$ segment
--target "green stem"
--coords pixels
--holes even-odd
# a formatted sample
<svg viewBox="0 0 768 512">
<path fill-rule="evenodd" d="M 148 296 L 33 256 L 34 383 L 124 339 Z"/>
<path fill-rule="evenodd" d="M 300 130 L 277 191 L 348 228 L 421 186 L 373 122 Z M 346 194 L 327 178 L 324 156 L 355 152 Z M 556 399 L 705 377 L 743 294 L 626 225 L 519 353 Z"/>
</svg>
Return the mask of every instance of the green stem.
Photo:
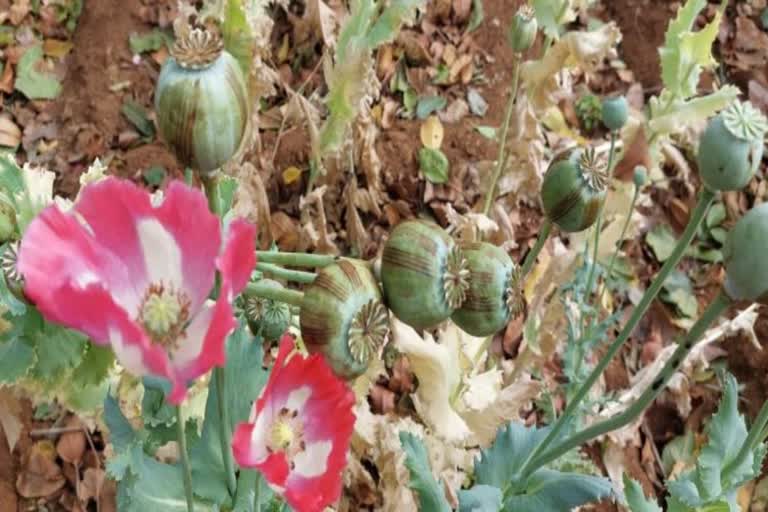
<svg viewBox="0 0 768 512">
<path fill-rule="evenodd" d="M 303 293 L 298 291 L 285 288 L 278 288 L 273 286 L 273 284 L 260 282 L 258 282 L 248 284 L 244 292 L 246 296 L 253 296 L 285 303 L 294 306 L 301 306 L 303 299 Z"/>
<path fill-rule="evenodd" d="M 491 182 L 486 194 L 483 212 L 487 217 L 489 213 L 492 205 L 495 198 L 498 181 L 505 166 L 506 158 L 505 153 L 508 133 L 511 119 L 514 112 L 514 106 L 516 102 L 517 94 L 519 86 L 520 70 L 521 66 L 519 53 L 515 53 L 514 71 L 511 92 L 510 96 L 508 100 L 499 141 L 499 151 L 497 160 Z"/>
<path fill-rule="evenodd" d="M 307 284 L 311 284 L 316 279 L 317 275 L 314 273 L 288 269 L 270 263 L 266 263 L 259 261 L 256 265 L 255 269 L 278 279 Z"/>
<path fill-rule="evenodd" d="M 629 226 L 636 203 L 639 196 L 640 188 L 636 186 L 635 187 L 628 214 L 622 227 L 618 241 L 610 260 L 609 261 L 608 269 L 605 278 L 606 283 L 604 285 L 598 297 L 597 303 L 600 304 L 607 288 L 607 281 L 611 279 L 613 270 L 621 245 L 621 243 L 624 239 Z"/>
<path fill-rule="evenodd" d="M 296 267 L 322 268 L 336 263 L 337 257 L 330 255 L 280 252 L 270 251 L 256 251 L 257 259 L 259 263 L 268 263 Z"/>
<path fill-rule="evenodd" d="M 256 476 L 255 480 L 254 491 L 253 512 L 261 512 L 260 493 L 261 478 L 262 478 L 260 473 L 256 471 Z"/>
<path fill-rule="evenodd" d="M 200 178 L 203 184 L 208 201 L 208 205 L 211 212 L 220 217 L 222 212 L 218 194 L 219 174 L 220 173 L 216 172 L 209 175 L 200 175 Z"/>
<path fill-rule="evenodd" d="M 231 496 L 235 496 L 237 488 L 235 468 L 232 449 L 231 428 L 228 405 L 226 399 L 226 382 L 223 368 L 216 367 L 213 371 L 213 376 L 216 382 L 217 400 L 217 411 L 219 416 L 220 438 L 220 446 L 222 453 L 224 467 L 227 478 L 227 486 Z"/>
<path fill-rule="evenodd" d="M 582 445 L 597 437 L 625 426 L 635 420 L 655 399 L 659 395 L 676 371 L 680 368 L 686 357 L 708 328 L 730 305 L 730 301 L 725 292 L 721 292 L 710 305 L 679 344 L 677 348 L 653 382 L 641 395 L 637 400 L 624 411 L 610 418 L 595 424 L 574 434 L 531 460 L 522 474 L 523 479 L 539 468 L 555 460 L 569 451 Z"/>
<path fill-rule="evenodd" d="M 604 213 L 604 209 L 608 194 L 606 193 L 601 202 L 598 212 L 597 220 L 595 226 L 595 230 L 593 254 L 584 297 L 587 301 L 590 299 L 596 276 L 596 268 L 598 265 L 599 244 L 601 235 Z M 616 131 L 611 132 L 610 146 L 607 170 L 610 184 L 612 176 L 612 169 L 615 152 L 616 138 Z"/>
<path fill-rule="evenodd" d="M 521 278 L 524 278 L 530 271 L 535 263 L 549 236 L 552 228 L 552 222 L 546 217 L 539 230 L 539 234 L 535 245 L 527 255 L 524 261 L 521 271 Z"/>
<path fill-rule="evenodd" d="M 180 404 L 176 408 L 177 438 L 179 449 L 179 455 L 182 465 L 182 470 L 185 494 L 188 512 L 194 512 L 194 504 L 191 469 L 187 448 L 187 444 L 184 420 Z"/>
<path fill-rule="evenodd" d="M 670 256 L 666 261 L 634 310 L 630 318 L 618 336 L 570 401 L 562 415 L 558 418 L 547 436 L 532 453 L 522 469 L 522 474 L 529 471 L 531 461 L 540 455 L 559 434 L 573 416 L 584 398 L 629 337 L 659 292 L 663 284 L 682 258 L 695 235 L 709 208 L 715 196 L 714 192 L 704 187 L 700 193 L 698 201 L 684 232 Z"/>
<path fill-rule="evenodd" d="M 743 462 L 749 454 L 753 452 L 757 446 L 762 440 L 766 426 L 768 426 L 768 400 L 763 404 L 748 434 L 747 438 L 734 459 L 726 465 L 722 472 L 724 481 L 728 480 L 730 472 L 740 467 Z"/>
</svg>

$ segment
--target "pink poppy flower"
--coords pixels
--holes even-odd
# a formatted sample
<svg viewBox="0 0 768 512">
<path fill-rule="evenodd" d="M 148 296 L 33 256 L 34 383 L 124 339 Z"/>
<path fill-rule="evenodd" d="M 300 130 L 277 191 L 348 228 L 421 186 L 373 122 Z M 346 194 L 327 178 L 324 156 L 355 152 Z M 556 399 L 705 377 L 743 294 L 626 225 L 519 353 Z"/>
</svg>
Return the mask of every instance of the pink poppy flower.
<svg viewBox="0 0 768 512">
<path fill-rule="evenodd" d="M 319 354 L 306 357 L 294 351 L 294 341 L 287 335 L 282 339 L 276 361 L 260 397 L 254 405 L 249 422 L 238 425 L 233 436 L 233 449 L 235 458 L 240 466 L 259 469 L 273 489 L 284 497 L 290 506 L 298 512 L 319 512 L 339 498 L 342 484 L 341 480 L 355 420 L 352 408 L 355 402 L 354 394 L 343 381 L 334 375 L 324 358 Z"/>
<path fill-rule="evenodd" d="M 232 221 L 223 248 L 219 219 L 210 212 L 204 194 L 179 182 L 171 183 L 161 204 L 155 207 L 147 191 L 129 182 L 115 178 L 107 178 L 85 188 L 71 211 L 64 214 L 56 205 L 49 206 L 30 224 L 21 241 L 17 267 L 25 282 L 25 293 L 36 305 L 46 319 L 83 332 L 97 344 L 110 344 L 121 364 L 137 376 L 150 374 L 166 378 L 173 384 L 168 400 L 176 405 L 184 399 L 188 382 L 225 362 L 224 341 L 236 326 L 232 306 L 233 297 L 246 286 L 255 262 L 254 242 L 255 228 L 242 220 Z M 208 300 L 217 268 L 221 274 L 220 296 L 216 302 Z"/>
</svg>

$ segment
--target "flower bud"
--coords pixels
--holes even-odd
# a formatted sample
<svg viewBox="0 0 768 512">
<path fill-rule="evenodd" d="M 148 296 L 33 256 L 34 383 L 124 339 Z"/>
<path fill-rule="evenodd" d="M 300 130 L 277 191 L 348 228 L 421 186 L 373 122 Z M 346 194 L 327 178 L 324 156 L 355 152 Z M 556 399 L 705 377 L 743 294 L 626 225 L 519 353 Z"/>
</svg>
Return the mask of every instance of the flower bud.
<svg viewBox="0 0 768 512">
<path fill-rule="evenodd" d="M 602 119 L 603 123 L 609 130 L 614 131 L 620 130 L 625 124 L 628 118 L 628 104 L 626 98 L 623 96 L 618 96 L 616 97 L 604 99 L 602 105 Z"/>
<path fill-rule="evenodd" d="M 736 300 L 754 301 L 764 303 L 768 302 L 768 248 L 768 202 L 755 207 L 744 215 L 736 224 L 729 233 L 724 248 L 724 259 L 727 277 L 724 286 L 726 292 L 731 299 Z"/>
<path fill-rule="evenodd" d="M 522 52 L 528 50 L 532 45 L 535 40 L 538 29 L 538 25 L 533 8 L 528 5 L 523 5 L 518 10 L 513 19 L 508 32 L 508 38 L 510 46 L 517 52 Z"/>
</svg>

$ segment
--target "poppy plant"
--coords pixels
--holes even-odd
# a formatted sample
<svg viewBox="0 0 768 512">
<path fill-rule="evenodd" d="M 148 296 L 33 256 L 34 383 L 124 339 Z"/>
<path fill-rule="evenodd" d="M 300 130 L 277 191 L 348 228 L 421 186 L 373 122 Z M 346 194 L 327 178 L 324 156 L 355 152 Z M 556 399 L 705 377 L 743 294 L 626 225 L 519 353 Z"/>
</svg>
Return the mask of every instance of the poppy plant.
<svg viewBox="0 0 768 512">
<path fill-rule="evenodd" d="M 336 377 L 321 354 L 305 357 L 296 351 L 293 339 L 286 334 L 281 341 L 276 361 L 260 397 L 254 405 L 249 422 L 238 424 L 233 437 L 233 449 L 236 461 L 242 466 L 259 469 L 272 488 L 283 496 L 291 507 L 298 512 L 315 512 L 336 501 L 340 495 L 342 483 L 341 476 L 344 468 L 355 419 L 352 409 L 355 402 L 354 395 L 345 382 Z"/>
<path fill-rule="evenodd" d="M 255 263 L 254 244 L 255 228 L 241 219 L 231 222 L 223 247 L 219 219 L 209 211 L 206 199 L 202 193 L 179 182 L 171 182 L 160 205 L 154 205 L 149 192 L 125 180 L 108 178 L 85 187 L 73 208 L 65 213 L 56 205 L 49 206 L 31 222 L 21 241 L 17 266 L 25 284 L 24 292 L 46 319 L 83 332 L 98 344 L 109 344 L 124 367 L 136 375 L 154 375 L 167 379 L 173 385 L 168 400 L 177 405 L 184 399 L 188 382 L 225 362 L 224 341 L 236 325 L 232 307 L 233 298 L 245 287 Z M 209 300 L 217 269 L 221 275 L 220 293 L 216 302 Z"/>
</svg>

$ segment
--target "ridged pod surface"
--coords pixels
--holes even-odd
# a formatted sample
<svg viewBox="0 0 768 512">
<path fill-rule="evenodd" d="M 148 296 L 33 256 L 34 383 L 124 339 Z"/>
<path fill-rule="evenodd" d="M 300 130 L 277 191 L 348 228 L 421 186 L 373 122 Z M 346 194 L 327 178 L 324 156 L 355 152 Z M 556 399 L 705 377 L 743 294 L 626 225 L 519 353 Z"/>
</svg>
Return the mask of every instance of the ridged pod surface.
<svg viewBox="0 0 768 512">
<path fill-rule="evenodd" d="M 541 192 L 542 203 L 547 217 L 564 232 L 576 232 L 585 230 L 596 221 L 601 205 L 606 193 L 608 178 L 604 163 L 590 150 L 582 151 L 574 150 L 564 158 L 555 161 L 551 164 L 544 177 Z"/>
<path fill-rule="evenodd" d="M 323 354 L 335 373 L 342 378 L 351 379 L 363 374 L 368 367 L 370 360 L 384 343 L 388 330 L 387 312 L 381 301 L 381 293 L 375 278 L 368 267 L 362 262 L 341 259 L 338 263 L 322 268 L 314 282 L 305 289 L 300 312 L 300 324 L 302 339 L 311 353 L 319 352 Z"/>
<path fill-rule="evenodd" d="M 700 174 L 703 182 L 711 190 L 720 191 L 739 190 L 746 186 L 754 175 L 761 161 L 764 149 L 764 134 L 767 127 L 765 117 L 748 103 L 736 102 L 711 120 L 700 138 L 697 159 Z"/>
<path fill-rule="evenodd" d="M 252 296 L 245 297 L 244 307 L 246 319 L 250 329 L 254 335 L 261 334 L 266 341 L 273 341 L 279 339 L 286 331 L 290 325 L 291 317 L 291 309 L 289 305 L 281 302 Z M 283 288 L 278 282 L 267 279 L 262 279 L 261 283 L 277 288 Z"/>
<path fill-rule="evenodd" d="M 461 246 L 468 263 L 469 275 L 469 286 L 464 304 L 452 314 L 451 319 L 465 332 L 478 337 L 493 335 L 506 326 L 510 319 L 521 312 L 524 304 L 520 288 L 519 270 L 507 253 L 497 246 L 482 241 Z"/>
<path fill-rule="evenodd" d="M 724 249 L 724 257 L 726 272 L 725 290 L 729 297 L 738 301 L 752 301 L 768 304 L 768 203 L 764 203 L 753 208 L 742 217 L 729 232 Z"/>
<path fill-rule="evenodd" d="M 381 266 L 381 277 L 386 303 L 395 316 L 403 322 L 417 329 L 430 328 L 447 319 L 462 303 L 468 286 L 466 260 L 452 238 L 436 224 L 421 220 L 409 220 L 396 225 L 384 247 Z"/>
<path fill-rule="evenodd" d="M 155 106 L 159 133 L 175 154 L 180 163 L 202 173 L 209 173 L 219 168 L 235 155 L 241 144 L 249 117 L 249 109 L 246 82 L 240 67 L 235 58 L 222 49 L 220 41 L 209 33 L 195 29 L 178 42 L 171 55 L 164 63 L 159 77 L 155 94 Z"/>
</svg>

